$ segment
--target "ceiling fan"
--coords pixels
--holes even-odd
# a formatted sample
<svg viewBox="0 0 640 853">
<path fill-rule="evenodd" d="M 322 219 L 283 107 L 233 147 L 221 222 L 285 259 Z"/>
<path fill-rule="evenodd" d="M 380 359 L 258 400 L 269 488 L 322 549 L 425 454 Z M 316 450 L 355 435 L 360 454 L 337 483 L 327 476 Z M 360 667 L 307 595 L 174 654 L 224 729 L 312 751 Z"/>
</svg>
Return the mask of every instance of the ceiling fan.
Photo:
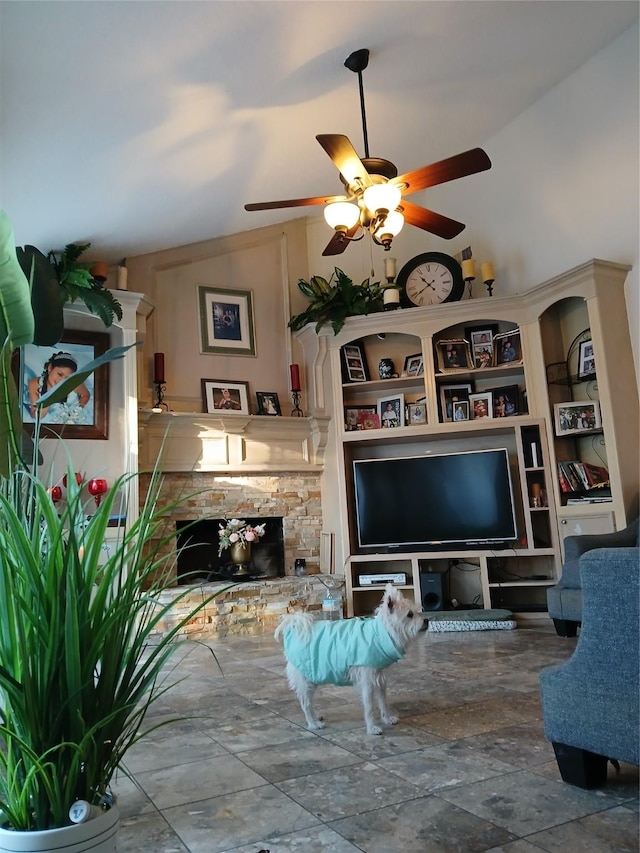
<svg viewBox="0 0 640 853">
<path fill-rule="evenodd" d="M 468 175 L 490 169 L 491 161 L 482 149 L 476 148 L 398 176 L 396 165 L 385 159 L 370 157 L 368 143 L 362 72 L 368 66 L 369 49 L 359 49 L 346 58 L 344 65 L 358 75 L 364 140 L 365 157 L 361 159 L 346 136 L 339 134 L 322 134 L 315 137 L 339 170 L 346 194 L 246 204 L 245 210 L 252 211 L 325 204 L 325 219 L 335 232 L 322 254 L 326 256 L 341 254 L 350 242 L 361 239 L 368 229 L 374 241 L 388 251 L 393 238 L 406 222 L 445 239 L 452 239 L 465 228 L 464 224 L 408 201 L 403 196 Z"/>
</svg>

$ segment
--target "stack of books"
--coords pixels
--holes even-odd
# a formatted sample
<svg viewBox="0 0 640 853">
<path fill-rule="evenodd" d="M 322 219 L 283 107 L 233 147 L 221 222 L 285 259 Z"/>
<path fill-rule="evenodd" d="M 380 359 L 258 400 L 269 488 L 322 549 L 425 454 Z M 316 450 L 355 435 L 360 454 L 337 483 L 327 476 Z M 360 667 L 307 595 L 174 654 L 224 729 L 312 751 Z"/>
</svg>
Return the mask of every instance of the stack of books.
<svg viewBox="0 0 640 853">
<path fill-rule="evenodd" d="M 558 474 L 562 492 L 579 492 L 602 488 L 609 486 L 609 473 L 606 468 L 578 461 L 558 461 Z"/>
</svg>

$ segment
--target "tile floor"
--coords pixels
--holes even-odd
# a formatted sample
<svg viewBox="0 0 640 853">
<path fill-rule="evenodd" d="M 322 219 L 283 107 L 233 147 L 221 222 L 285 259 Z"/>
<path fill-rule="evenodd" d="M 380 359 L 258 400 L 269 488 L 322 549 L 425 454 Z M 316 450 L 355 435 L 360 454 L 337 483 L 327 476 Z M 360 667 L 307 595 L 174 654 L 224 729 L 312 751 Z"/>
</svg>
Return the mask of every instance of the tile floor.
<svg viewBox="0 0 640 853">
<path fill-rule="evenodd" d="M 321 733 L 307 732 L 299 706 L 286 687 L 282 654 L 271 634 L 215 640 L 182 653 L 173 675 L 185 680 L 160 701 L 153 720 L 189 713 L 199 717 L 160 728 L 128 754 L 127 766 L 136 783 L 119 774 L 115 786 L 122 814 L 118 852 L 185 853 L 358 853 L 475 853 L 479 851 L 519 853 L 579 851 L 621 853 L 638 851 L 638 769 L 623 765 L 620 777 L 611 767 L 609 785 L 601 791 L 586 791 L 566 785 L 559 777 L 552 749 L 543 737 L 538 689 L 539 669 L 568 658 L 577 641 L 558 638 L 545 620 L 515 630 L 427 634 L 417 641 L 404 660 L 389 670 L 390 698 L 402 721 L 378 738 L 366 735 L 356 695 L 351 688 L 320 687 L 316 702 L 328 725 Z M 214 650 L 221 673 L 208 648 Z"/>
</svg>

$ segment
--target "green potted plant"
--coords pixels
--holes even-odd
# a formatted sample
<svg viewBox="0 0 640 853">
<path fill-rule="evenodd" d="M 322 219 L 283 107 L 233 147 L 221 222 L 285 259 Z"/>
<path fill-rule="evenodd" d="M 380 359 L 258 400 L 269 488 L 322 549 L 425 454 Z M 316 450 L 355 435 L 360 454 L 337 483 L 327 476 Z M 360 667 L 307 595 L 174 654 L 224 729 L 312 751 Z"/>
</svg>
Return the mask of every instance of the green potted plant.
<svg viewBox="0 0 640 853">
<path fill-rule="evenodd" d="M 116 503 L 128 478 L 122 477 L 97 506 L 84 492 L 68 463 L 66 500 L 55 503 L 53 490 L 38 473 L 39 417 L 36 413 L 32 459 L 23 460 L 10 359 L 12 347 L 28 341 L 33 324 L 28 283 L 17 264 L 9 222 L 0 214 L 0 331 L 6 338 L 0 363 L 0 408 L 6 428 L 8 466 L 0 478 L 0 851 L 87 850 L 114 853 L 119 813 L 109 791 L 109 782 L 129 748 L 156 726 L 145 723 L 150 706 L 171 687 L 165 680 L 166 664 L 178 647 L 184 627 L 214 596 L 204 598 L 164 635 L 156 630 L 172 607 L 190 591 L 188 587 L 169 604 L 158 605 L 158 593 L 168 586 L 168 566 L 175 558 L 165 546 L 176 534 L 165 527 L 170 507 L 157 508 L 160 471 L 154 471 L 147 497 L 136 521 L 122 532 L 116 546 L 105 552 L 103 545 L 110 516 L 122 513 Z M 65 398 L 73 386 L 98 365 L 100 358 L 53 388 L 38 401 L 39 408 Z M 126 347 L 102 355 L 102 360 L 123 357 Z"/>
<path fill-rule="evenodd" d="M 296 332 L 309 322 L 316 322 L 316 333 L 325 323 L 331 323 L 334 334 L 338 334 L 344 325 L 346 318 L 350 316 L 368 314 L 383 310 L 383 289 L 378 282 L 373 283 L 367 278 L 359 285 L 354 284 L 351 278 L 337 267 L 329 280 L 319 276 L 312 276 L 309 281 L 300 278 L 298 286 L 302 293 L 310 299 L 310 303 L 305 311 L 293 316 L 289 322 L 289 327 Z"/>
</svg>

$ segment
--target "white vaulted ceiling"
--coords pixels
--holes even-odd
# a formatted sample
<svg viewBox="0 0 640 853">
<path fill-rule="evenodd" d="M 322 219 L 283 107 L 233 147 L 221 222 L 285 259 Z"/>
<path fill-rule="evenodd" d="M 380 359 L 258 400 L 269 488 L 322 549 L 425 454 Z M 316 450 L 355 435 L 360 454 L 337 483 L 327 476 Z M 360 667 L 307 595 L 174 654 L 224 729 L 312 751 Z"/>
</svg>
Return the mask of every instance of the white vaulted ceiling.
<svg viewBox="0 0 640 853">
<path fill-rule="evenodd" d="M 109 260 L 247 230 L 300 215 L 320 214 L 319 207 L 247 213 L 244 203 L 341 192 L 335 168 L 314 138 L 318 133 L 345 133 L 364 157 L 357 76 L 343 66 L 345 58 L 354 50 L 367 46 L 371 58 L 364 76 L 370 154 L 392 160 L 403 173 L 483 143 L 632 24 L 638 17 L 638 2 L 562 0 L 378 2 L 374 0 L 337 0 L 194 2 L 56 2 L 0 1 L 0 201 L 14 223 L 17 244 L 31 243 L 46 251 L 72 241 L 92 241 L 92 254 Z"/>
</svg>

